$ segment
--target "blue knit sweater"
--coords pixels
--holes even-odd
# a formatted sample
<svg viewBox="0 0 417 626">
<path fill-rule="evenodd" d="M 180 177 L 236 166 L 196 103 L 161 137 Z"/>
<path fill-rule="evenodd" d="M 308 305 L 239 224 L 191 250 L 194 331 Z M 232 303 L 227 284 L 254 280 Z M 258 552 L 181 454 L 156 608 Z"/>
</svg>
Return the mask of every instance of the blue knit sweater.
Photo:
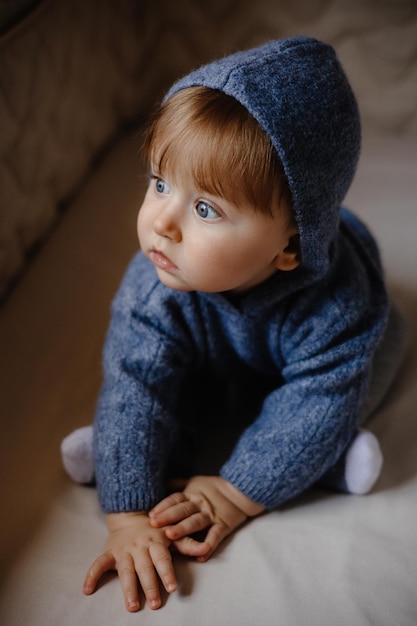
<svg viewBox="0 0 417 626">
<path fill-rule="evenodd" d="M 354 436 L 369 384 L 373 355 L 386 325 L 388 305 L 376 244 L 366 227 L 354 215 L 339 207 L 352 179 L 359 154 L 360 126 L 355 99 L 333 50 L 321 42 L 302 38 L 275 42 L 221 60 L 199 69 L 176 84 L 168 94 L 195 84 L 221 89 L 241 101 L 269 134 L 279 154 L 288 178 L 301 240 L 302 263 L 295 271 L 277 273 L 237 301 L 224 294 L 173 291 L 160 282 L 152 264 L 139 252 L 132 261 L 115 298 L 104 353 L 104 379 L 95 419 L 95 464 L 100 501 L 104 511 L 148 510 L 163 497 L 167 463 L 179 437 L 179 396 L 189 375 L 209 367 L 221 377 L 263 376 L 276 384 L 265 398 L 258 415 L 244 431 L 220 474 L 250 498 L 269 508 L 276 507 L 305 490 L 335 465 Z"/>
</svg>

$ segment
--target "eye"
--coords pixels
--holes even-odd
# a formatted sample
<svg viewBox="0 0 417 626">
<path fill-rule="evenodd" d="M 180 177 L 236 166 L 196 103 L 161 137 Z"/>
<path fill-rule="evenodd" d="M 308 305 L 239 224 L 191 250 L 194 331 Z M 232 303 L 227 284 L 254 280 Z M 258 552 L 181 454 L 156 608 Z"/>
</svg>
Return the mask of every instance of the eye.
<svg viewBox="0 0 417 626">
<path fill-rule="evenodd" d="M 211 205 L 204 201 L 198 201 L 195 208 L 196 212 L 200 218 L 209 220 L 213 220 L 221 217 L 220 213 L 215 209 Z"/>
<path fill-rule="evenodd" d="M 152 177 L 154 181 L 155 187 L 155 189 L 158 194 L 169 194 L 170 190 L 169 186 L 165 181 L 160 178 L 156 177 Z"/>
</svg>

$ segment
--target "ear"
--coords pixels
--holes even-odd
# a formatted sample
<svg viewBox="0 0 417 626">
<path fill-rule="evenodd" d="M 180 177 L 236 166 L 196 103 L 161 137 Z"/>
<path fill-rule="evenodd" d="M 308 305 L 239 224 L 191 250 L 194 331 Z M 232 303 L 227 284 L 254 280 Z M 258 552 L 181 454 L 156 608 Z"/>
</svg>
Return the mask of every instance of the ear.
<svg viewBox="0 0 417 626">
<path fill-rule="evenodd" d="M 275 260 L 275 265 L 279 270 L 284 271 L 290 271 L 298 267 L 300 263 L 300 244 L 299 235 L 295 234 L 289 238 L 288 244 L 277 256 Z"/>
</svg>

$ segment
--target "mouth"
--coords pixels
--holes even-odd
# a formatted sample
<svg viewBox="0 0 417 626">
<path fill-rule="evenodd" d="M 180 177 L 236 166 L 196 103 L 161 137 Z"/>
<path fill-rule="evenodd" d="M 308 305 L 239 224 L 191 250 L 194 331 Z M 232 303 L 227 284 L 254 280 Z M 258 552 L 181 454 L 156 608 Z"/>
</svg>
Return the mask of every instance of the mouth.
<svg viewBox="0 0 417 626">
<path fill-rule="evenodd" d="M 152 247 L 149 254 L 151 260 L 155 266 L 166 271 L 171 271 L 179 269 L 167 256 L 160 251 Z"/>
</svg>

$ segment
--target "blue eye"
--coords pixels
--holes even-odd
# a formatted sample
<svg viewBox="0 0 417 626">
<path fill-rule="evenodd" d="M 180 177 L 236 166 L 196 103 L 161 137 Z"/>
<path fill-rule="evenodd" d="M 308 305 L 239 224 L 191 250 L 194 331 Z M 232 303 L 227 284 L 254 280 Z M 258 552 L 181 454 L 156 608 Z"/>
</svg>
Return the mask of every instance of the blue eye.
<svg viewBox="0 0 417 626">
<path fill-rule="evenodd" d="M 196 205 L 196 211 L 199 217 L 203 219 L 216 219 L 222 216 L 220 214 L 216 209 L 214 209 L 211 205 L 204 201 L 199 201 Z"/>
<path fill-rule="evenodd" d="M 158 194 L 168 194 L 170 193 L 170 189 L 167 183 L 161 179 L 157 177 L 154 177 L 155 184 L 155 188 Z"/>
</svg>

